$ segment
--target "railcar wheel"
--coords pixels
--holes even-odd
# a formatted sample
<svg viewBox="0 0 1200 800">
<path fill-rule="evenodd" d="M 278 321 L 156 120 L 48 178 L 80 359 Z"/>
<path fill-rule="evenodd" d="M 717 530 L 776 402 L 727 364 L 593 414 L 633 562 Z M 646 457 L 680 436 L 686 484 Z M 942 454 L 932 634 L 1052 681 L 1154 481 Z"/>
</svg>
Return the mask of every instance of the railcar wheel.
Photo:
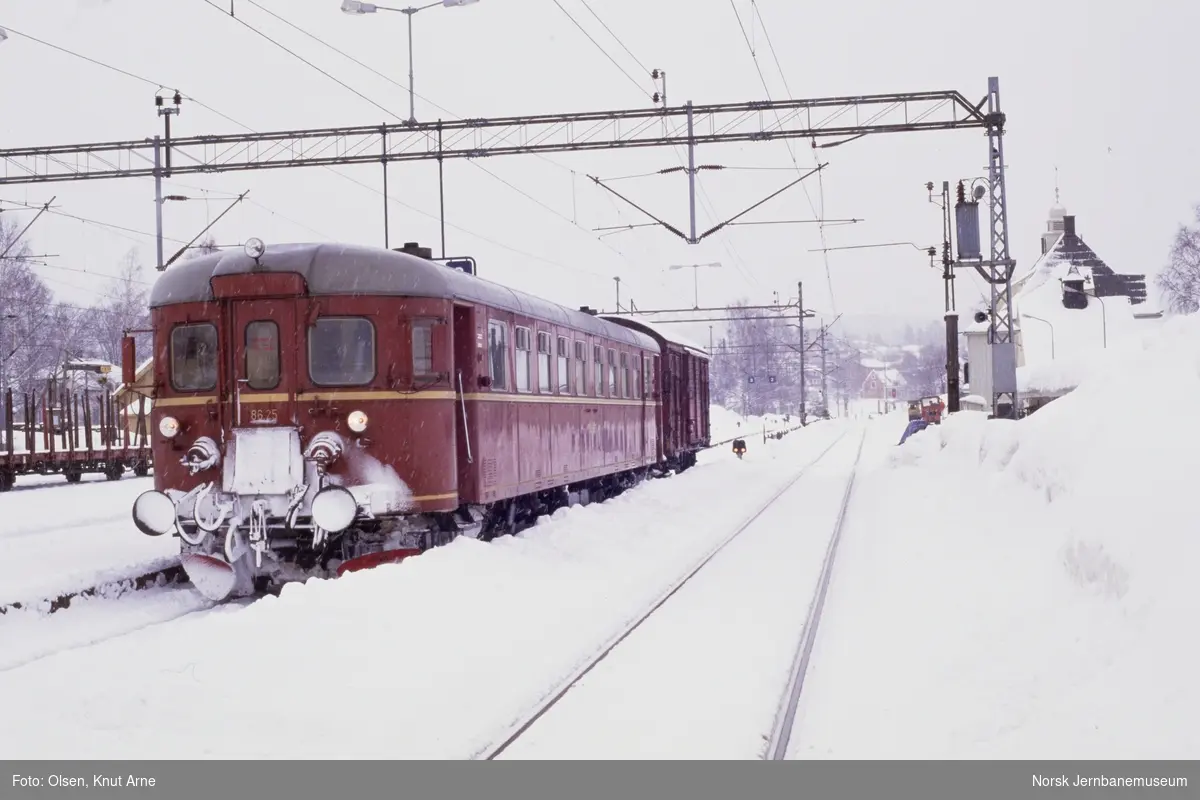
<svg viewBox="0 0 1200 800">
<path fill-rule="evenodd" d="M 0 471 L 0 492 L 6 492 L 11 490 L 15 483 L 15 474 L 8 471 Z"/>
</svg>

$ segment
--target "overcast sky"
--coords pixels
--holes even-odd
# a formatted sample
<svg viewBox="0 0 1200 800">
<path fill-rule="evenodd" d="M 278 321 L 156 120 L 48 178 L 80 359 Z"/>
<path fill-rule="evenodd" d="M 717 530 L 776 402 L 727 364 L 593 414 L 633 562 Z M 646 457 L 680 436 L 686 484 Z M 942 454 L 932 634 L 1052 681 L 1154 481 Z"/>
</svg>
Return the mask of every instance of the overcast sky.
<svg viewBox="0 0 1200 800">
<path fill-rule="evenodd" d="M 996 74 L 1005 111 L 1012 250 L 1021 270 L 1035 260 L 1058 173 L 1063 203 L 1078 219 L 1079 233 L 1119 272 L 1157 272 L 1176 228 L 1200 199 L 1200 163 L 1195 156 L 1197 112 L 1189 85 L 1200 66 L 1194 39 L 1200 10 L 1184 1 L 1113 5 L 1075 0 L 964 3 L 863 0 L 819 4 L 774 0 L 483 0 L 463 8 L 432 8 L 414 17 L 417 111 L 419 120 L 646 107 L 654 87 L 645 69 L 666 69 L 669 104 L 758 100 L 766 97 L 737 9 L 773 99 L 955 88 L 976 103 Z M 237 19 L 229 17 L 230 0 L 3 0 L 0 25 L 15 31 L 0 46 L 0 148 L 147 137 L 161 131 L 150 86 L 30 41 L 24 33 L 175 88 L 254 130 L 395 122 L 408 116 L 406 19 L 392 12 L 352 18 L 333 0 L 234 0 Z M 803 280 L 806 306 L 824 314 L 899 314 L 934 322 L 943 314 L 939 273 L 912 247 L 829 252 L 827 273 L 817 225 L 746 226 L 689 246 L 662 228 L 641 228 L 598 239 L 594 228 L 648 221 L 585 179 L 619 177 L 680 165 L 673 149 L 488 159 L 480 165 L 537 200 L 529 199 L 469 162 L 446 162 L 447 254 L 475 256 L 482 275 L 572 306 L 614 307 L 615 283 L 643 309 L 693 304 L 693 272 L 665 270 L 670 264 L 722 263 L 700 272 L 700 303 L 789 301 Z M 872 136 L 820 154 L 829 163 L 821 192 L 815 178 L 760 207 L 747 220 L 813 219 L 823 200 L 826 218 L 862 218 L 861 224 L 825 228 L 828 247 L 907 241 L 929 246 L 941 239 L 940 209 L 928 202 L 924 184 L 986 174 L 986 139 L 980 130 Z M 230 196 L 249 189 L 249 198 L 214 228 L 218 243 L 336 240 L 383 245 L 381 166 L 339 167 L 352 181 L 320 168 L 180 176 L 166 190 L 211 200 L 166 204 L 165 222 L 168 255 L 224 209 Z M 65 302 L 88 301 L 131 246 L 154 262 L 153 181 L 126 180 L 0 187 L 0 200 L 41 204 L 55 195 L 59 211 L 143 232 L 118 231 L 45 214 L 30 231 L 36 253 L 58 254 L 40 273 Z M 697 163 L 780 168 L 702 174 L 698 227 L 703 232 L 797 177 L 783 142 L 703 147 Z M 389 168 L 391 246 L 414 240 L 439 250 L 437 164 L 423 161 Z M 612 183 L 627 196 L 685 231 L 688 219 L 687 176 L 677 174 Z M 173 126 L 180 136 L 245 130 L 190 102 Z M 392 117 L 237 22 L 257 28 L 390 110 Z M 268 9 L 394 79 L 390 84 L 263 11 Z M 959 280 L 960 311 L 980 299 L 981 281 Z M 808 142 L 794 142 L 801 167 L 814 163 Z"/>
</svg>

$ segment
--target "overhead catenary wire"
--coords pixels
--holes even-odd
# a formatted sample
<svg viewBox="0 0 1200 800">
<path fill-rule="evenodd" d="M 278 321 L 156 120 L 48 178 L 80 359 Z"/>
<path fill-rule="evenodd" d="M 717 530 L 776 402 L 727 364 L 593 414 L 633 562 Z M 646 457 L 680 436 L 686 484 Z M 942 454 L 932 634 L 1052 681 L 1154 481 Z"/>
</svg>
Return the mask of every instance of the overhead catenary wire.
<svg viewBox="0 0 1200 800">
<path fill-rule="evenodd" d="M 768 100 L 771 100 L 771 93 L 758 61 L 756 52 L 748 36 L 740 14 L 737 9 L 735 0 L 729 0 L 746 44 L 750 52 L 755 68 Z M 792 100 L 792 94 L 780 67 L 778 57 L 771 42 L 765 21 L 757 7 L 755 0 L 751 0 L 753 11 L 758 17 L 763 26 L 764 32 L 770 49 L 783 78 L 788 98 Z M 814 216 L 818 219 L 824 219 L 823 184 L 823 176 L 818 173 L 818 180 L 822 201 L 820 210 L 814 203 L 807 187 L 801 185 Z M 827 252 L 823 256 L 831 304 L 836 308 Z M 790 142 L 785 139 L 784 143 L 797 171 L 801 171 Z M 823 247 L 826 241 L 824 226 L 820 226 L 820 235 Z M 779 114 L 775 112 L 777 123 L 782 124 Z"/>
<path fill-rule="evenodd" d="M 748 280 L 762 286 L 727 239 L 720 239 L 721 245 L 738 271 Z M 558 0 L 554 0 L 556 4 L 602 53 L 636 86 L 642 88 L 617 61 L 559 4 Z M 637 58 L 617 35 L 585 1 L 588 10 L 614 39 L 648 75 L 649 71 L 641 60 Z M 700 193 L 701 203 L 714 223 L 721 218 L 697 174 L 695 184 Z M 682 167 L 686 170 L 686 163 L 678 145 L 673 145 L 673 150 Z"/>
<path fill-rule="evenodd" d="M 639 91 L 644 91 L 642 85 L 609 54 L 574 17 L 567 9 L 563 7 L 559 0 L 552 0 L 554 3 L 568 18 L 605 56 Z M 602 26 L 604 24 L 602 20 L 601 22 Z M 593 11 L 593 16 L 596 16 Z M 597 18 L 599 20 L 598 15 Z M 627 47 L 626 50 L 628 52 Z"/>
<path fill-rule="evenodd" d="M 41 45 L 115 73 L 154 87 L 158 90 L 169 88 L 169 85 L 149 78 L 23 32 L 5 26 L 5 30 Z M 180 92 L 183 98 L 227 121 L 244 128 L 250 129 L 231 117 L 191 95 Z M 51 213 L 76 219 L 116 230 L 120 230 L 151 237 L 155 235 L 96 220 L 91 220 L 51 210 Z M 304 228 L 327 239 L 332 239 L 328 235 L 304 225 L 257 201 L 250 200 L 249 202 L 299 227 Z M 173 181 L 164 181 L 164 185 L 175 186 L 203 192 L 211 192 L 211 190 Z M 164 237 L 168 241 L 180 243 L 184 240 Z M 17 205 L 27 205 L 13 201 L 5 201 Z M 222 195 L 217 195 L 212 199 L 221 199 Z M 228 195 L 231 200 L 236 195 Z"/>
<path fill-rule="evenodd" d="M 287 47 L 241 18 L 233 17 L 237 22 L 319 72 L 398 120 L 404 120 L 402 116 L 362 94 L 311 61 Z M 269 10 L 253 0 L 246 1 L 297 31 L 390 82 L 407 90 L 409 87 L 392 79 L 326 41 L 322 38 L 287 20 L 279 14 Z M 607 277 L 600 273 L 577 266 L 567 266 L 502 244 L 457 225 L 447 222 L 448 226 L 505 249 L 559 267 L 587 273 L 600 277 Z M 573 220 L 555 211 L 545 204 L 489 170 L 472 161 L 471 165 L 496 180 L 586 233 L 589 232 Z M 397 200 L 389 195 L 384 195 L 387 199 L 424 216 L 434 219 L 440 218 Z M 631 264 L 628 256 L 598 237 L 593 238 Z M 441 106 L 422 98 L 454 118 L 458 116 Z M 225 16 L 225 11 L 210 0 L 202 0 L 208 5 L 220 11 Z M 562 169 L 567 168 L 543 156 L 538 157 Z M 325 167 L 331 171 L 348 178 L 330 167 Z M 254 131 L 249 126 L 239 123 L 248 130 Z M 366 184 L 354 181 L 367 189 Z M 382 194 L 379 190 L 371 189 L 377 193 Z"/>
<path fill-rule="evenodd" d="M 154 81 L 148 78 L 101 61 L 35 37 L 15 31 L 6 27 L 7 30 L 56 50 L 160 89 L 168 88 L 168 84 Z M 576 266 L 569 266 L 503 243 L 479 233 L 447 221 L 447 226 L 487 243 L 529 259 L 560 268 L 573 269 L 602 277 L 600 273 L 584 270 Z M 437 216 L 402 201 L 331 167 L 325 166 L 328 171 L 335 175 L 377 195 L 383 196 L 389 201 L 420 215 L 437 220 Z M 184 98 L 239 127 L 251 132 L 259 132 L 252 127 L 187 94 L 181 93 Z M 277 213 L 260 203 L 254 203 L 263 209 Z M 187 187 L 201 191 L 208 191 L 191 186 Z M 300 56 L 295 56 L 302 61 L 308 62 Z M 175 182 L 173 185 L 186 186 Z"/>
</svg>

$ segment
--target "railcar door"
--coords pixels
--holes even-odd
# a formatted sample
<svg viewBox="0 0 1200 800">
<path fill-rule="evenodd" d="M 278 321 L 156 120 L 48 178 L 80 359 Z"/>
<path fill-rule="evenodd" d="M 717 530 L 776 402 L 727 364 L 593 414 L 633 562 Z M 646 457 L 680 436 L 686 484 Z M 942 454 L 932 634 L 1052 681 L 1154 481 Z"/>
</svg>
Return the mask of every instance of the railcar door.
<svg viewBox="0 0 1200 800">
<path fill-rule="evenodd" d="M 294 408 L 296 386 L 297 344 L 295 299 L 234 300 L 231 304 L 231 340 L 233 356 L 231 397 L 232 401 L 231 420 L 234 428 L 297 424 Z"/>
<path fill-rule="evenodd" d="M 475 419 L 478 404 L 467 401 L 471 388 L 477 388 L 485 350 L 484 332 L 479 328 L 475 307 L 455 305 L 453 309 L 453 369 L 451 377 L 456 398 L 454 421 L 458 471 L 457 477 L 460 499 L 473 500 L 481 496 L 482 492 L 477 480 L 476 460 L 480 458 L 480 444 L 472 435 L 480 429 Z"/>
</svg>

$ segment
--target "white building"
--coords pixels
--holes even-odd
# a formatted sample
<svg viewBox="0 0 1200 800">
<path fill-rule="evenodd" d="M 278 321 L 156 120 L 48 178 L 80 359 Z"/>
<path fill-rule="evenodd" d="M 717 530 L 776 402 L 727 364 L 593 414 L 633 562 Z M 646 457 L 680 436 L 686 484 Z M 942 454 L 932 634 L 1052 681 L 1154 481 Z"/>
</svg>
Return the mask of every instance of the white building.
<svg viewBox="0 0 1200 800">
<path fill-rule="evenodd" d="M 1042 235 L 1042 254 L 1031 267 L 1013 280 L 1013 307 L 1017 354 L 1018 392 L 1023 409 L 1033 410 L 1054 398 L 1071 391 L 1096 360 L 1105 357 L 1106 351 L 1126 347 L 1148 332 L 1162 314 L 1148 305 L 1144 275 L 1116 274 L 1078 235 L 1074 218 L 1058 203 L 1050 211 L 1046 230 Z M 991 400 L 991 351 L 988 340 L 989 320 L 979 323 L 970 318 L 963 330 L 968 366 L 968 393 Z"/>
</svg>

